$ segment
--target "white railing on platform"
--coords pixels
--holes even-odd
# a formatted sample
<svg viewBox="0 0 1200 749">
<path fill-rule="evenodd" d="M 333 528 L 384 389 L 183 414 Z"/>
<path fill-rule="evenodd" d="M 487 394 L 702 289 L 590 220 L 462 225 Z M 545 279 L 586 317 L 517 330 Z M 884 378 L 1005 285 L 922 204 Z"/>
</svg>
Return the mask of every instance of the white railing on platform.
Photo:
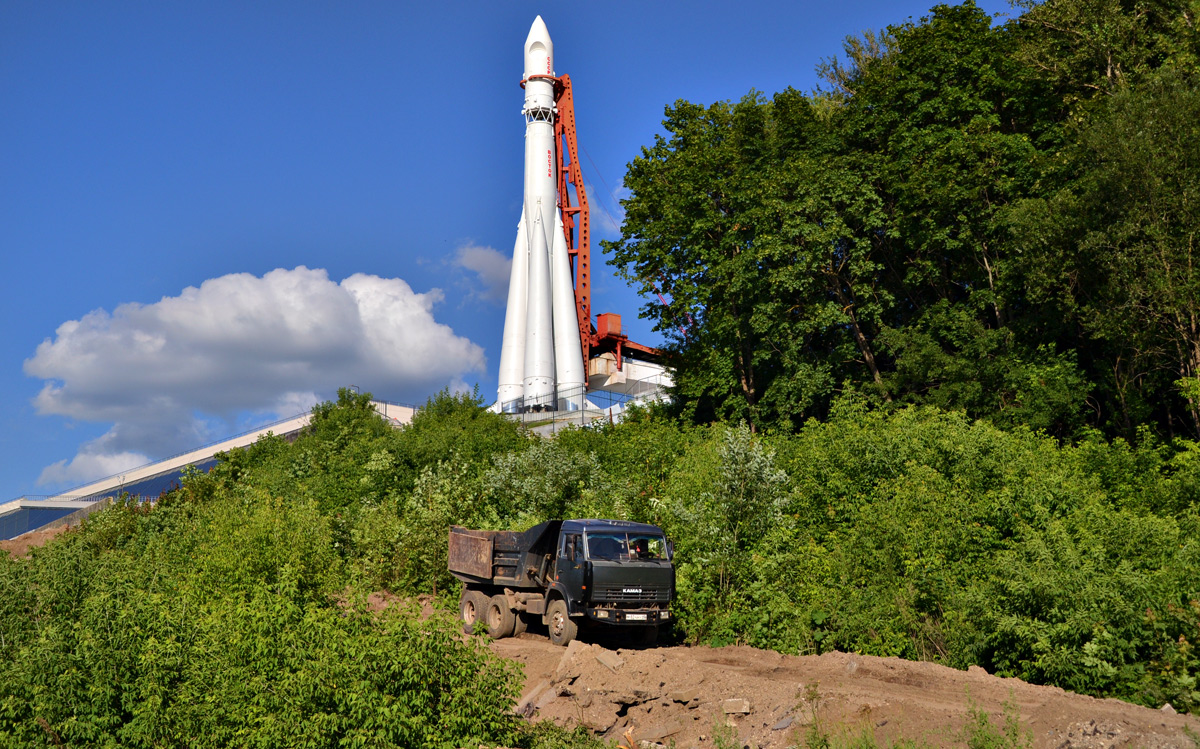
<svg viewBox="0 0 1200 749">
<path fill-rule="evenodd" d="M 654 402 L 665 402 L 669 397 L 667 389 L 672 383 L 670 375 L 664 372 L 650 377 L 624 384 L 622 392 L 579 387 L 558 391 L 555 409 L 535 408 L 526 410 L 524 400 L 520 398 L 500 404 L 499 410 L 509 419 L 520 422 L 538 433 L 551 434 L 565 427 L 585 427 L 600 422 L 617 423 L 631 404 L 646 404 Z"/>
</svg>

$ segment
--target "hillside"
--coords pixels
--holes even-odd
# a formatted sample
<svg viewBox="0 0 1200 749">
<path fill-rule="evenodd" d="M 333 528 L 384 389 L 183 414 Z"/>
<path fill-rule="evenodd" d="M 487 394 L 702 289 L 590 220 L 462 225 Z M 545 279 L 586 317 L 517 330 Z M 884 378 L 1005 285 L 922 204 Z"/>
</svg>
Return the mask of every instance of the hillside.
<svg viewBox="0 0 1200 749">
<path fill-rule="evenodd" d="M 882 747 L 908 741 L 931 747 L 964 746 L 971 736 L 1003 736 L 1006 729 L 1012 746 L 1030 745 L 1036 749 L 1185 748 L 1200 746 L 1200 720 L 1166 708 L 1157 710 L 1110 699 L 1104 700 L 990 675 L 976 666 L 964 672 L 935 664 L 836 652 L 800 657 L 746 647 L 663 646 L 628 650 L 618 642 L 586 636 L 564 649 L 554 645 L 538 630 L 490 643 L 492 653 L 523 665 L 524 684 L 513 710 L 534 723 L 549 721 L 569 729 L 581 725 L 605 739 L 628 742 L 628 738 L 683 748 L 713 746 L 716 732 L 740 745 L 766 748 L 812 745 L 819 734 L 838 740 L 870 737 Z M 0 550 L 20 557 L 56 538 L 62 528 L 0 542 Z M 979 728 L 979 716 L 985 716 L 991 728 Z"/>
<path fill-rule="evenodd" d="M 194 473 L 152 507 L 121 502 L 20 558 L 0 554 L 0 745 L 113 743 L 125 746 L 223 746 L 254 733 L 264 746 L 331 746 L 359 739 L 383 746 L 594 747 L 590 733 L 513 721 L 510 708 L 558 662 L 543 662 L 522 681 L 512 664 L 462 636 L 449 616 L 421 619 L 403 607 L 378 612 L 372 594 L 455 602 L 460 588 L 446 570 L 447 526 L 523 529 L 553 517 L 619 517 L 659 524 L 674 542 L 677 580 L 671 641 L 692 647 L 662 650 L 674 679 L 743 684 L 757 725 L 796 705 L 796 691 L 816 680 L 831 734 L 866 704 L 884 742 L 901 735 L 932 742 L 960 735 L 968 702 L 956 687 L 919 708 L 935 681 L 983 689 L 993 714 L 1013 681 L 973 684 L 973 668 L 1043 686 L 1018 701 L 1017 712 L 1038 734 L 1077 738 L 1104 741 L 1110 726 L 1157 742 L 1159 731 L 1130 705 L 1127 717 L 1104 718 L 1088 697 L 1057 713 L 1025 708 L 1072 692 L 1194 713 L 1200 627 L 1200 452 L 1194 445 L 1091 439 L 1068 445 L 1029 430 L 1007 430 L 928 407 L 880 409 L 847 397 L 829 420 L 790 434 L 754 434 L 739 424 L 693 426 L 661 414 L 635 412 L 622 424 L 539 439 L 464 396 L 438 395 L 404 428 L 394 429 L 374 415 L 366 395 L 348 393 L 315 409 L 310 429 L 292 442 L 272 437 L 224 456 L 209 474 Z M 841 682 L 835 667 L 846 652 L 867 673 L 893 668 L 897 681 Z M 580 712 L 576 702 L 543 696 L 542 714 Z M 690 710 L 696 738 L 713 718 Z M 779 667 L 779 681 L 738 682 Z M 902 699 L 875 683 L 913 686 Z M 557 659 L 536 641 L 529 657 Z M 717 662 L 731 651 L 747 666 Z M 655 717 L 684 709 L 657 704 Z"/>
</svg>

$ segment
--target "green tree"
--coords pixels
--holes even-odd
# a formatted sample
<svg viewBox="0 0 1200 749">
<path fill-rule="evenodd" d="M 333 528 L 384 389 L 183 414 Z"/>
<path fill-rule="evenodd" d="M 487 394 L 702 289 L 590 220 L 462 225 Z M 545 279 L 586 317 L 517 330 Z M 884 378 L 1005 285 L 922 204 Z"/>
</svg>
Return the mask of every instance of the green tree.
<svg viewBox="0 0 1200 749">
<path fill-rule="evenodd" d="M 671 299 L 665 306 L 650 304 L 642 310 L 665 336 L 677 374 L 677 392 L 689 408 L 756 420 L 756 409 L 769 378 L 770 354 L 753 319 L 757 307 L 770 295 L 754 242 L 760 200 L 767 185 L 762 169 L 769 161 L 766 108 L 755 93 L 735 105 L 719 103 L 707 108 L 681 101 L 668 109 L 664 126 L 671 137 L 656 136 L 656 143 L 631 164 L 625 182 L 634 195 L 624 202 L 626 217 L 621 241 L 605 244 L 621 274 L 648 294 L 658 288 Z"/>
<path fill-rule="evenodd" d="M 753 92 L 736 104 L 718 103 L 706 108 L 681 101 L 667 111 L 668 138 L 660 137 L 631 164 L 625 183 L 631 189 L 621 241 L 606 244 L 620 273 L 648 294 L 660 288 L 671 299 L 664 304 L 650 303 L 643 310 L 666 336 L 677 374 L 675 394 L 685 409 L 700 421 L 715 415 L 745 420 L 754 428 L 777 425 L 790 429 L 821 410 L 833 388 L 851 370 L 863 367 L 868 380 L 881 379 L 870 340 L 891 300 L 878 286 L 880 267 L 871 256 L 876 245 L 886 240 L 882 206 L 871 185 L 849 164 L 835 155 L 819 154 L 824 128 L 808 98 L 790 89 L 767 101 Z"/>
<path fill-rule="evenodd" d="M 1068 309 L 1107 366 L 1106 386 L 1112 405 L 1108 415 L 1122 432 L 1132 438 L 1139 423 L 1152 418 L 1172 431 L 1182 429 L 1200 436 L 1200 406 L 1190 385 L 1200 373 L 1200 271 L 1195 267 L 1200 233 L 1200 91 L 1194 77 L 1167 70 L 1146 75 L 1137 86 L 1124 87 L 1097 105 L 1079 129 L 1078 146 L 1070 155 L 1080 175 L 1051 198 L 1028 201 L 1013 212 L 1015 224 L 1029 248 L 1031 261 L 1041 269 L 1036 290 Z"/>
<path fill-rule="evenodd" d="M 928 18 L 846 41 L 848 64 L 828 60 L 821 69 L 832 90 L 807 96 L 789 89 L 768 100 L 754 92 L 740 101 L 703 107 L 683 101 L 668 109 L 663 136 L 629 165 L 622 239 L 608 244 L 613 264 L 650 299 L 659 289 L 670 297 L 642 309 L 667 336 L 677 375 L 676 400 L 693 419 L 738 418 L 757 428 L 796 429 L 807 417 L 824 415 L 836 389 L 844 383 L 861 384 L 882 400 L 934 402 L 1008 425 L 1027 419 L 1063 435 L 1074 429 L 1088 384 L 1074 360 L 1057 348 L 1062 322 L 1026 304 L 1024 260 L 1011 241 L 1005 206 L 1038 190 L 1042 149 L 1058 145 L 1057 110 L 1049 86 L 1015 58 L 1022 31 L 1014 26 L 997 26 L 973 3 L 935 7 Z M 1004 383 L 1001 397 L 946 397 L 970 384 L 983 348 L 991 383 Z M 958 330 L 984 339 L 981 344 L 935 333 L 946 319 L 959 320 Z"/>
<path fill-rule="evenodd" d="M 973 304 L 952 304 L 944 300 L 934 304 L 903 329 L 885 329 L 880 335 L 880 346 L 895 358 L 895 369 L 887 378 L 886 385 L 899 402 L 929 403 L 945 410 L 958 410 L 1009 429 L 1022 426 L 1070 436 L 1082 426 L 1090 384 L 1077 365 L 1073 351 L 1059 353 L 1053 345 L 1043 344 L 1034 348 L 1009 327 L 991 327 Z"/>
<path fill-rule="evenodd" d="M 1163 66 L 1180 70 L 1194 69 L 1200 60 L 1200 4 L 1193 0 L 1015 0 L 1012 4 L 1023 11 L 1015 20 L 1022 30 L 1018 58 L 1032 68 L 1055 89 L 1065 108 L 1071 108 L 1100 94 L 1113 94 Z"/>
</svg>

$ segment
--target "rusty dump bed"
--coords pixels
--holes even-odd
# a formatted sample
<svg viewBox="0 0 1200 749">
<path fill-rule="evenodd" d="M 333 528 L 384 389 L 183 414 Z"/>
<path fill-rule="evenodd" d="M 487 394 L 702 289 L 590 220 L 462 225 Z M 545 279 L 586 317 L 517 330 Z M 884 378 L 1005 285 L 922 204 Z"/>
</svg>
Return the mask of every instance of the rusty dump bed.
<svg viewBox="0 0 1200 749">
<path fill-rule="evenodd" d="M 496 531 L 467 529 L 460 526 L 451 526 L 449 535 L 448 568 L 455 577 L 465 582 L 538 589 L 545 587 L 545 576 L 548 572 L 547 556 L 553 553 L 562 521 L 551 521 L 536 526 L 526 531 Z"/>
</svg>

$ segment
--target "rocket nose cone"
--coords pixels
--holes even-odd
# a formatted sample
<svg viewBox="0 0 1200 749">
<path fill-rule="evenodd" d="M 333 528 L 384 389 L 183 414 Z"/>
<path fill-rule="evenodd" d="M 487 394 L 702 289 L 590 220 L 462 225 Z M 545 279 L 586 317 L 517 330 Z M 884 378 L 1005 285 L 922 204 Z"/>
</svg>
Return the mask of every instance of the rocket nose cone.
<svg viewBox="0 0 1200 749">
<path fill-rule="evenodd" d="M 526 47 L 535 41 L 541 41 L 548 44 L 550 41 L 548 30 L 541 16 L 539 14 L 533 22 L 527 36 Z"/>
<path fill-rule="evenodd" d="M 524 45 L 525 61 L 525 73 L 526 77 L 531 74 L 553 74 L 553 44 L 545 24 L 540 15 L 534 20 Z"/>
</svg>

